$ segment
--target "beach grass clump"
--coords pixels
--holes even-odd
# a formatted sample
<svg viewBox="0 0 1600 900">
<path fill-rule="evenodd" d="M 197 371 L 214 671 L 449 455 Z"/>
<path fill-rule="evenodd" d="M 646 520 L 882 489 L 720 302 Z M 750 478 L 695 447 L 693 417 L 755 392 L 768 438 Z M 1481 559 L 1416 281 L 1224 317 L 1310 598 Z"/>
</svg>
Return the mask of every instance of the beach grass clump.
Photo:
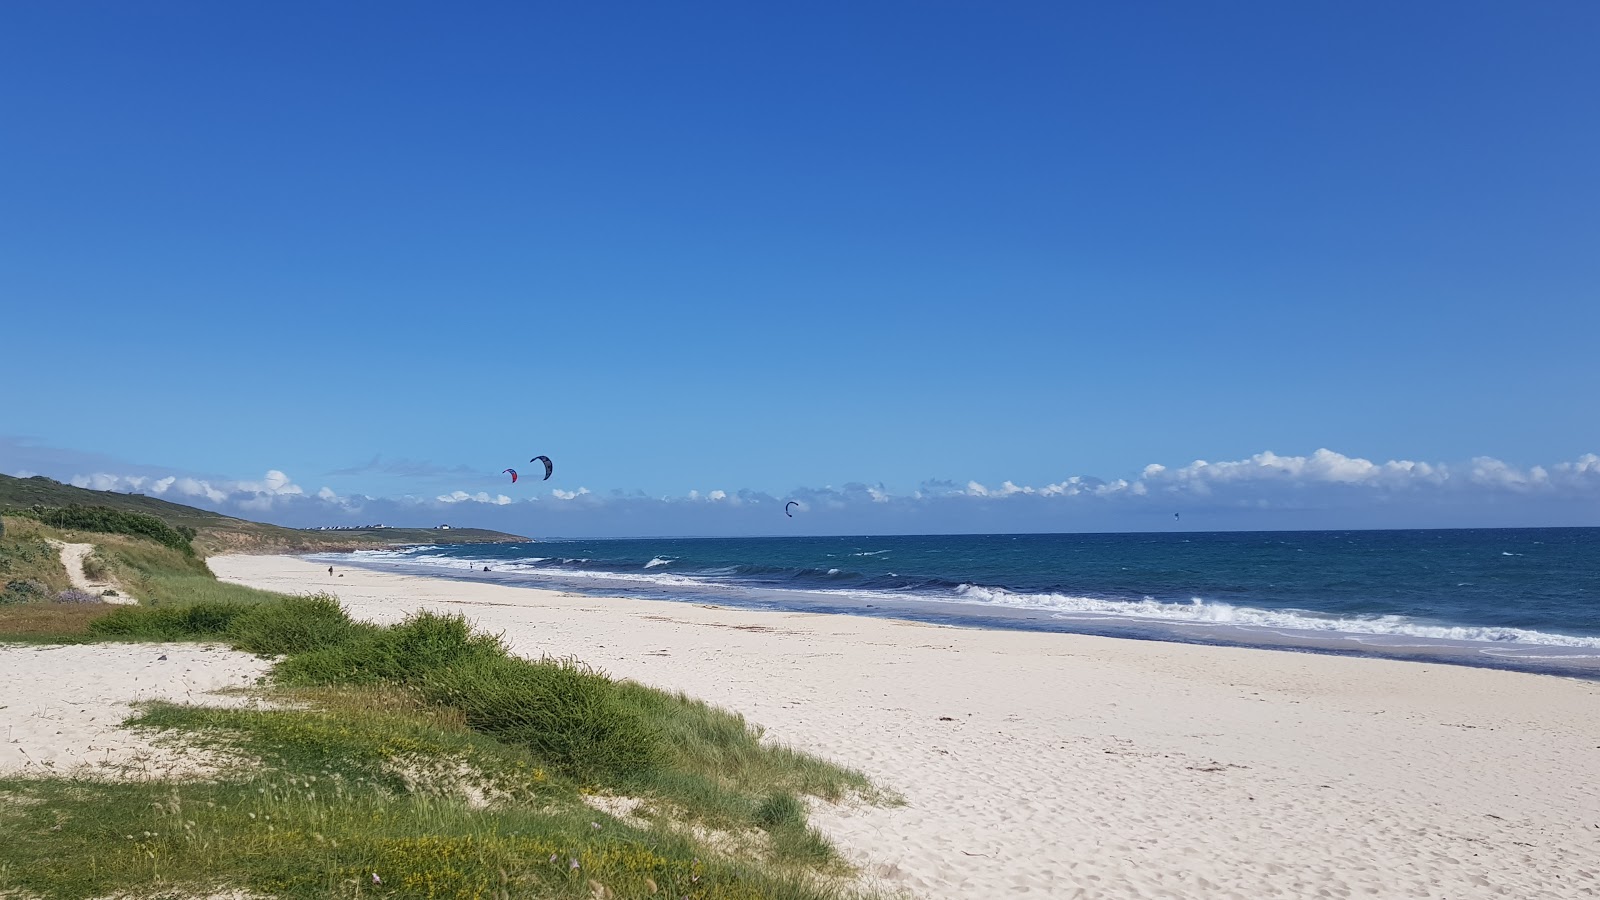
<svg viewBox="0 0 1600 900">
<path fill-rule="evenodd" d="M 433 671 L 421 683 L 422 694 L 431 702 L 461 711 L 468 726 L 512 745 L 527 747 L 534 755 L 565 775 L 583 783 L 625 789 L 641 784 L 661 765 L 665 752 L 659 736 L 644 718 L 622 701 L 617 683 L 576 661 L 548 659 L 535 662 L 507 656 L 483 656 Z"/>
<path fill-rule="evenodd" d="M 271 602 L 248 605 L 228 623 L 227 638 L 238 649 L 264 656 L 279 656 L 310 652 L 347 643 L 359 630 L 336 598 L 326 593 L 300 596 L 286 596 Z"/>
<path fill-rule="evenodd" d="M 97 549 L 84 557 L 81 564 L 85 578 L 93 582 L 104 582 L 112 578 L 112 564 Z"/>
<path fill-rule="evenodd" d="M 122 606 L 90 624 L 90 633 L 98 637 L 125 640 L 171 641 L 198 640 L 217 640 L 225 636 L 233 622 L 251 608 L 243 604 L 207 601 L 153 606 Z"/>
<path fill-rule="evenodd" d="M 55 593 L 70 587 L 70 580 L 60 558 L 59 550 L 49 542 L 47 530 L 27 519 L 6 519 L 6 528 L 0 539 L 0 603 L 12 602 L 17 603 L 47 599 Z M 28 586 L 20 589 L 11 588 L 11 582 L 19 582 Z M 31 590 L 34 584 L 41 585 L 42 591 Z"/>
<path fill-rule="evenodd" d="M 276 666 L 274 674 L 278 683 L 290 686 L 313 686 L 379 684 L 418 685 L 438 670 L 481 658 L 506 658 L 507 650 L 498 638 L 475 633 L 463 616 L 446 616 L 425 611 L 412 615 L 399 624 L 385 628 L 355 625 L 343 635 L 345 639 L 293 655 Z"/>
<path fill-rule="evenodd" d="M 805 808 L 802 802 L 792 794 L 787 792 L 778 792 L 768 796 L 759 803 L 754 814 L 755 821 L 762 827 L 768 829 L 787 827 L 803 824 L 805 816 Z"/>
</svg>

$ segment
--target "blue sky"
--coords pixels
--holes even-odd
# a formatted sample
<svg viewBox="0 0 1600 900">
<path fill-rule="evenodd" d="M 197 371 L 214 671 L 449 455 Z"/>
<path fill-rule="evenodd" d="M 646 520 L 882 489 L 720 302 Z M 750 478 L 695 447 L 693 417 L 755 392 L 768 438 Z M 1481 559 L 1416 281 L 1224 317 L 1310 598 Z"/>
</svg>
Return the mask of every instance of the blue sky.
<svg viewBox="0 0 1600 900">
<path fill-rule="evenodd" d="M 1600 452 L 1600 118 L 1600 7 L 1590 4 L 1095 5 L 819 4 L 776 10 L 745 4 L 550 5 L 282 4 L 252 9 L 191 3 L 78 4 L 0 9 L 0 284 L 8 384 L 0 404 L 0 471 L 205 482 L 229 504 L 264 495 L 259 517 L 316 520 L 381 512 L 593 533 L 762 530 L 764 520 L 685 514 L 693 496 L 857 496 L 816 528 L 918 531 L 1136 527 L 1187 493 L 1108 513 L 1048 507 L 1040 494 L 972 495 L 968 483 L 1044 488 L 1077 477 L 1140 484 L 1146 466 L 1286 458 L 1428 462 L 1450 488 L 1327 480 L 1254 462 L 1253 492 L 1209 494 L 1218 524 L 1600 524 L 1585 455 Z M 558 458 L 556 479 L 512 489 L 497 474 L 539 452 Z M 551 487 L 593 506 L 586 519 L 550 519 Z M 1524 487 L 1486 476 L 1475 459 L 1502 461 Z M 946 482 L 970 500 L 920 506 Z"/>
</svg>

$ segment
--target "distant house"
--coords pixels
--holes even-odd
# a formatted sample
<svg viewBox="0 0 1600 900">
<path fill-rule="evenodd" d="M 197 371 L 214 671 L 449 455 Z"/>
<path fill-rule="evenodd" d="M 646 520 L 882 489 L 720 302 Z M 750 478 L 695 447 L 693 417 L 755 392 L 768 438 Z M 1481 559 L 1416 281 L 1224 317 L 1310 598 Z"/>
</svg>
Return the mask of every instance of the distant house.
<svg viewBox="0 0 1600 900">
<path fill-rule="evenodd" d="M 436 530 L 450 530 L 451 526 L 447 524 L 442 524 L 437 526 Z"/>
</svg>

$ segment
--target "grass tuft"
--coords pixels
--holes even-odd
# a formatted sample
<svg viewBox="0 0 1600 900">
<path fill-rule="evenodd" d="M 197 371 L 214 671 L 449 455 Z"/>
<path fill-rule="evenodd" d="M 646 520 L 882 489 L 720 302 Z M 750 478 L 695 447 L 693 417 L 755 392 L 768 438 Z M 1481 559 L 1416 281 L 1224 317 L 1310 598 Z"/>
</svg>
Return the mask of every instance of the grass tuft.
<svg viewBox="0 0 1600 900">
<path fill-rule="evenodd" d="M 505 647 L 496 637 L 474 634 L 465 617 L 421 612 L 390 628 L 357 625 L 346 633 L 345 640 L 292 656 L 277 667 L 274 675 L 281 684 L 296 686 L 320 686 L 346 684 L 419 684 L 435 671 L 477 658 L 505 658 Z"/>
<path fill-rule="evenodd" d="M 90 633 L 97 636 L 127 640 L 169 641 L 207 639 L 218 639 L 226 635 L 233 621 L 248 611 L 249 607 L 243 604 L 203 601 L 198 603 L 155 606 L 122 606 L 89 624 Z"/>
<path fill-rule="evenodd" d="M 558 771 L 581 782 L 617 787 L 631 787 L 659 767 L 665 755 L 658 736 L 641 716 L 620 699 L 617 683 L 573 660 L 545 660 L 534 662 L 507 656 L 483 656 L 432 671 L 421 683 L 423 695 L 433 703 L 461 710 L 469 727 L 508 743 L 526 747 Z"/>
<path fill-rule="evenodd" d="M 304 653 L 346 643 L 358 630 L 336 598 L 327 594 L 285 597 L 275 602 L 263 603 L 248 607 L 228 623 L 227 635 L 236 648 L 264 656 L 277 656 Z"/>
<path fill-rule="evenodd" d="M 776 828 L 802 826 L 805 818 L 805 807 L 794 795 L 786 792 L 778 792 L 770 795 L 761 801 L 754 812 L 754 820 L 762 828 L 771 830 Z"/>
</svg>

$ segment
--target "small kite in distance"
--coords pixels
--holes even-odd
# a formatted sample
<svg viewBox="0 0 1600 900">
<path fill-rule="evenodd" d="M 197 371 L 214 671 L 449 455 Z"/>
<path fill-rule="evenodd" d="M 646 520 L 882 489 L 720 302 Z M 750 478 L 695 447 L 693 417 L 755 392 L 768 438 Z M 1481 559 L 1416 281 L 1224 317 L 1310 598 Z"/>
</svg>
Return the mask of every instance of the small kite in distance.
<svg viewBox="0 0 1600 900">
<path fill-rule="evenodd" d="M 1174 516 L 1175 520 L 1180 520 L 1181 522 L 1181 517 L 1180 513 L 1176 512 L 1175 511 Z"/>
<path fill-rule="evenodd" d="M 550 457 L 541 455 L 532 458 L 529 462 L 542 461 L 545 469 L 545 474 L 543 480 L 549 480 L 553 472 L 553 464 Z"/>
<path fill-rule="evenodd" d="M 513 484 L 517 482 L 518 478 L 518 473 L 513 469 L 508 468 L 503 470 L 503 474 L 508 473 L 511 475 L 511 481 Z"/>
<path fill-rule="evenodd" d="M 785 514 L 789 517 L 793 518 L 793 514 L 790 511 L 790 507 L 795 507 L 801 505 L 796 501 L 789 501 L 785 507 Z"/>
</svg>

